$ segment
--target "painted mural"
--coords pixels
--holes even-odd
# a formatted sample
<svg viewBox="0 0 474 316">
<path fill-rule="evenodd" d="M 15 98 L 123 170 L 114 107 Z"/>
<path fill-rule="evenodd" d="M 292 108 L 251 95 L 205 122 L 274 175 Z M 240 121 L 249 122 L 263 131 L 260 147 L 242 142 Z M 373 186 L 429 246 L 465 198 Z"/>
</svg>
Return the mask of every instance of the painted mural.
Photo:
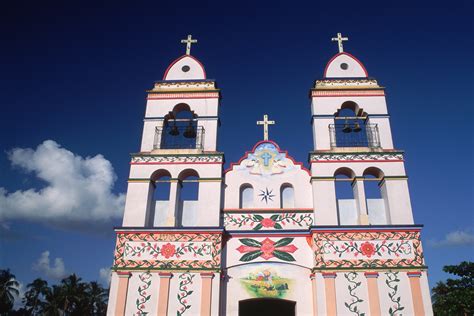
<svg viewBox="0 0 474 316">
<path fill-rule="evenodd" d="M 281 277 L 276 267 L 264 266 L 266 267 L 260 267 L 249 273 L 247 276 L 240 279 L 241 285 L 252 298 L 260 298 L 264 297 L 275 298 L 285 298 L 292 289 L 292 279 Z"/>
<path fill-rule="evenodd" d="M 257 146 L 253 152 L 248 154 L 248 156 L 242 161 L 240 165 L 235 167 L 235 170 L 247 170 L 250 174 L 267 176 L 272 175 L 281 174 L 287 171 L 294 169 L 295 166 L 291 160 L 287 158 L 285 153 L 280 153 L 276 145 L 270 142 L 263 142 Z"/>
<path fill-rule="evenodd" d="M 176 313 L 177 316 L 181 316 L 185 314 L 192 306 L 190 303 L 190 297 L 194 292 L 191 288 L 193 284 L 193 280 L 196 275 L 188 272 L 180 274 L 178 278 L 179 280 L 177 299 L 178 301 L 178 307 Z"/>
<path fill-rule="evenodd" d="M 149 302 L 151 298 L 151 293 L 150 289 L 152 282 L 152 276 L 150 272 L 144 272 L 138 275 L 140 282 L 137 290 L 138 292 L 138 297 L 135 302 L 136 307 L 136 311 L 134 315 L 141 316 L 150 314 L 145 310 L 147 310 Z"/>
</svg>

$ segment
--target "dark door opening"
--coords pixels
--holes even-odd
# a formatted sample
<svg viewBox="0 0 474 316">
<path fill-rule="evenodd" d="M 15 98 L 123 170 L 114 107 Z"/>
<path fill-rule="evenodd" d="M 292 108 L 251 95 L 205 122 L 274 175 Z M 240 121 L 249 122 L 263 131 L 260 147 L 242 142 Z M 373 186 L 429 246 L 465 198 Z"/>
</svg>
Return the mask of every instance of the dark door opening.
<svg viewBox="0 0 474 316">
<path fill-rule="evenodd" d="M 253 299 L 250 299 L 239 301 L 239 316 L 276 316 L 274 315 L 283 316 L 296 316 L 295 312 L 296 302 L 287 300 L 272 298 L 257 298 Z"/>
</svg>

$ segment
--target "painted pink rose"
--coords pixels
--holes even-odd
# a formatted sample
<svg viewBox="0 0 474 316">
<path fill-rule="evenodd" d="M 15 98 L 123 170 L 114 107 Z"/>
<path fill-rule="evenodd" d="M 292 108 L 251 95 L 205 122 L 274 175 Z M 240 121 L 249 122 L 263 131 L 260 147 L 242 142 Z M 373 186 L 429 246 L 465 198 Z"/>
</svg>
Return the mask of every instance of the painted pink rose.
<svg viewBox="0 0 474 316">
<path fill-rule="evenodd" d="M 268 218 L 264 218 L 261 222 L 262 226 L 267 228 L 271 228 L 274 227 L 275 223 L 272 219 Z"/>
<path fill-rule="evenodd" d="M 373 255 L 375 254 L 375 248 L 374 244 L 369 242 L 364 242 L 366 243 L 361 244 L 360 249 L 361 253 L 369 258 Z"/>
<path fill-rule="evenodd" d="M 164 257 L 168 259 L 169 258 L 173 256 L 176 252 L 176 250 L 175 246 L 169 243 L 168 243 L 164 245 L 163 245 L 160 252 Z"/>
</svg>

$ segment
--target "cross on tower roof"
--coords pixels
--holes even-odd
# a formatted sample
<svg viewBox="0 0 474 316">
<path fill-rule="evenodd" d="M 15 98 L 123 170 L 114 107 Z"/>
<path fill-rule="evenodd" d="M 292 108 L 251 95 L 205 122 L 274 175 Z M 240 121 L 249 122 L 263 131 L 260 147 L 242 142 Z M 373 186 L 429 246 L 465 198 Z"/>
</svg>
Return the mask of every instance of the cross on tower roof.
<svg viewBox="0 0 474 316">
<path fill-rule="evenodd" d="M 275 123 L 275 121 L 271 120 L 270 122 L 268 119 L 268 115 L 266 114 L 265 113 L 263 121 L 257 121 L 257 125 L 264 125 L 264 140 L 267 141 L 268 141 L 268 136 L 269 134 L 268 129 L 268 125 L 274 125 Z"/>
<path fill-rule="evenodd" d="M 342 53 L 343 51 L 343 41 L 348 41 L 348 37 L 342 37 L 341 33 L 337 33 L 337 37 L 330 39 L 333 41 L 337 41 L 338 43 L 339 53 Z"/>
<path fill-rule="evenodd" d="M 190 55 L 191 47 L 192 44 L 197 43 L 197 39 L 192 39 L 192 35 L 188 35 L 186 39 L 181 40 L 181 43 L 186 44 L 186 55 Z"/>
</svg>

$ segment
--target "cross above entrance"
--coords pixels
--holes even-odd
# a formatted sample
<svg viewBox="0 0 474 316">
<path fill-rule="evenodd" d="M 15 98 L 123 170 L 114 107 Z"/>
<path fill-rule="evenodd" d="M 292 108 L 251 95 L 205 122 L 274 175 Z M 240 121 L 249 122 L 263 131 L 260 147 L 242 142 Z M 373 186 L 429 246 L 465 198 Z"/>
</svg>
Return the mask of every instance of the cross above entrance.
<svg viewBox="0 0 474 316">
<path fill-rule="evenodd" d="M 337 33 L 337 37 L 332 38 L 331 41 L 337 41 L 338 43 L 339 53 L 342 53 L 343 51 L 343 41 L 348 41 L 348 37 L 342 37 L 341 33 Z"/>
<path fill-rule="evenodd" d="M 192 39 L 192 35 L 188 35 L 186 39 L 181 40 L 181 43 L 186 44 L 186 55 L 190 55 L 191 47 L 191 45 L 197 43 L 197 39 Z"/>
<path fill-rule="evenodd" d="M 263 120 L 264 121 L 257 121 L 257 125 L 264 125 L 264 140 L 268 141 L 268 134 L 269 136 L 268 127 L 270 125 L 274 125 L 275 123 L 275 121 L 271 120 L 269 122 L 268 117 L 268 116 L 269 115 L 265 114 Z"/>
</svg>

